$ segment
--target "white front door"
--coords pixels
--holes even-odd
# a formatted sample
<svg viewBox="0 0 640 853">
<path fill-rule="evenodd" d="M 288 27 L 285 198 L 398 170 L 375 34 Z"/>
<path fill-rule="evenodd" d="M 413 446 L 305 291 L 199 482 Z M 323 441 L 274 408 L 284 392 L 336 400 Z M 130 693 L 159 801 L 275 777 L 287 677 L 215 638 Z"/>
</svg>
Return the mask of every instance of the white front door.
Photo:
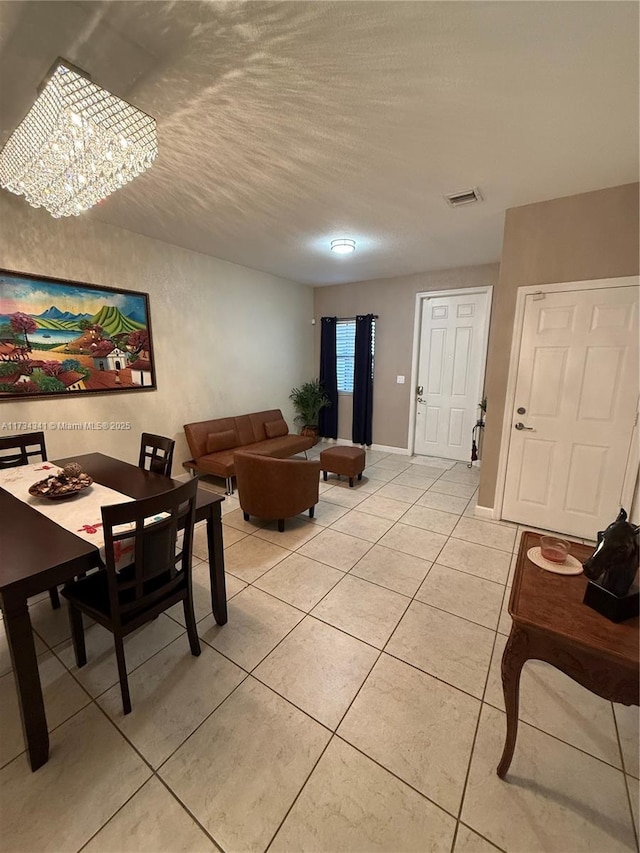
<svg viewBox="0 0 640 853">
<path fill-rule="evenodd" d="M 618 515 L 638 403 L 638 285 L 527 295 L 512 417 L 502 517 L 522 523 L 591 539 Z"/>
<path fill-rule="evenodd" d="M 467 294 L 425 297 L 422 301 L 418 371 L 414 453 L 466 461 L 470 460 L 472 431 L 478 417 L 484 378 L 490 299 L 490 293 L 486 291 Z"/>
</svg>

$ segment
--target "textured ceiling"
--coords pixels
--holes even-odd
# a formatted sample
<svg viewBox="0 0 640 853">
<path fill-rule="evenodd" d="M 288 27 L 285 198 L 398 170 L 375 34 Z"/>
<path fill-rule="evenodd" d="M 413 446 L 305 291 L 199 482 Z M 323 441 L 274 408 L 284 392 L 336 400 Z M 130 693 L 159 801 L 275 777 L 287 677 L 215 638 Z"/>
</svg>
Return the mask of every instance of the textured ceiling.
<svg viewBox="0 0 640 853">
<path fill-rule="evenodd" d="M 0 2 L 0 145 L 28 111 L 44 75 L 59 54 L 85 69 L 100 84 L 157 117 L 160 153 L 152 169 L 84 216 L 305 283 L 332 284 L 499 260 L 504 213 L 508 207 L 629 182 L 638 179 L 638 5 L 633 2 L 232 2 Z M 485 202 L 451 210 L 441 195 L 479 185 Z M 359 250 L 345 259 L 330 255 L 329 240 L 341 236 L 355 237 Z"/>
</svg>

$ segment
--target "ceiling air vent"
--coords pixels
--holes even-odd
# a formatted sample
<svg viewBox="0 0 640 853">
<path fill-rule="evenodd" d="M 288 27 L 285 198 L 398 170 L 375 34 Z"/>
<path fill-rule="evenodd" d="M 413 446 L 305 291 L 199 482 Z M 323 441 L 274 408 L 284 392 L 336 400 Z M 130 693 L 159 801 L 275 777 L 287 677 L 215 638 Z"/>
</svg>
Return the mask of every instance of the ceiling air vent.
<svg viewBox="0 0 640 853">
<path fill-rule="evenodd" d="M 455 207 L 480 201 L 482 201 L 482 196 L 478 188 L 475 187 L 471 189 L 445 195 L 444 198 L 450 206 Z"/>
</svg>

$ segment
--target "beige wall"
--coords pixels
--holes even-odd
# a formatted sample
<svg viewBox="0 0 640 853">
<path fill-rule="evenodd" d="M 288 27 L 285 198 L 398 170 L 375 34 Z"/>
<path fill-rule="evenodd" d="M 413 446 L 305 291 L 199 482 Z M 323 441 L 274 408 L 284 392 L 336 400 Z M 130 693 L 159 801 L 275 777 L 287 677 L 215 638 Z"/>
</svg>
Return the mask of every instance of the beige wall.
<svg viewBox="0 0 640 853">
<path fill-rule="evenodd" d="M 53 421 L 130 421 L 131 432 L 66 432 L 47 430 L 46 439 L 50 458 L 98 450 L 136 463 L 141 431 L 157 432 L 177 439 L 174 473 L 181 473 L 181 462 L 189 457 L 182 425 L 190 421 L 280 407 L 291 426 L 293 413 L 288 396 L 292 387 L 308 379 L 313 372 L 312 288 L 134 234 L 85 217 L 55 220 L 44 211 L 30 208 L 23 200 L 0 193 L 0 266 L 7 269 L 149 292 L 158 391 L 104 394 L 16 402 L 0 401 L 0 436 L 2 423 Z"/>
<path fill-rule="evenodd" d="M 517 291 L 520 286 L 637 275 L 639 270 L 638 184 L 630 184 L 510 209 L 506 214 L 503 245 L 498 286 L 494 291 L 492 322 L 493 344 L 489 351 L 486 380 L 488 407 L 483 453 L 479 505 L 493 507 L 496 481 Z"/>
<path fill-rule="evenodd" d="M 497 283 L 498 265 L 484 265 L 473 267 L 451 269 L 400 277 L 318 288 L 314 291 L 315 341 L 314 353 L 315 375 L 318 371 L 320 342 L 320 316 L 352 317 L 359 313 L 373 313 L 379 316 L 376 327 L 376 350 L 373 416 L 373 440 L 375 444 L 407 449 L 409 424 L 409 410 L 412 393 L 411 378 L 413 335 L 416 293 L 421 292 L 493 285 Z M 352 408 L 350 395 L 339 395 L 339 437 L 350 441 Z M 405 384 L 399 386 L 396 382 L 397 375 L 405 375 Z M 493 331 L 488 345 L 491 349 Z"/>
</svg>

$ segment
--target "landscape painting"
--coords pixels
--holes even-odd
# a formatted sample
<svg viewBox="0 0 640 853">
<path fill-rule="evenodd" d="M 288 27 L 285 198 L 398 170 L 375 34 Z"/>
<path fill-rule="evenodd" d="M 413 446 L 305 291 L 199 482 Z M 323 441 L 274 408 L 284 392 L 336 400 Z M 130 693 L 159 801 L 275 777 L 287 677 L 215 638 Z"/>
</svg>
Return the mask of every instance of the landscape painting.
<svg viewBox="0 0 640 853">
<path fill-rule="evenodd" d="M 0 400 L 89 393 L 156 389 L 148 300 L 147 294 L 0 270 Z"/>
</svg>

